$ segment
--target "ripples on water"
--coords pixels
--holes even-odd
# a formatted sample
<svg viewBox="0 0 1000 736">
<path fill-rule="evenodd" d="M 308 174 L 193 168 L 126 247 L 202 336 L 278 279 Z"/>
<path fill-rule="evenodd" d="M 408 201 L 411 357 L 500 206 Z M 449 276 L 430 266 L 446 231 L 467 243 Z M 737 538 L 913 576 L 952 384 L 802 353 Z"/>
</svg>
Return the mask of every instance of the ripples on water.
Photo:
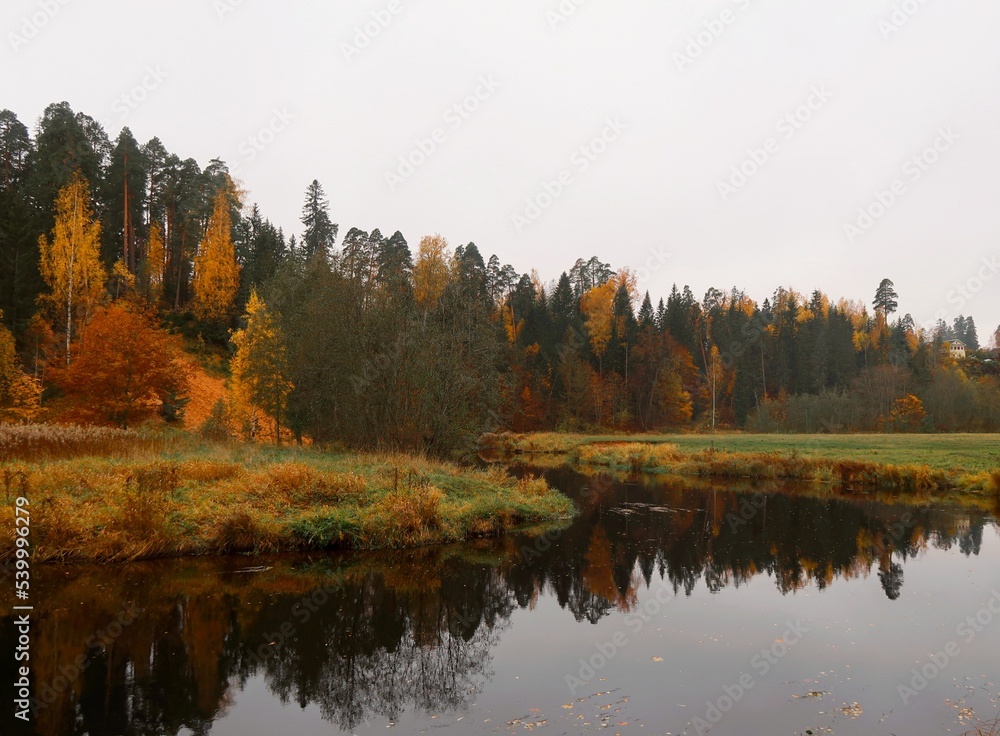
<svg viewBox="0 0 1000 736">
<path fill-rule="evenodd" d="M 36 567 L 33 661 L 36 694 L 48 702 L 36 714 L 37 734 L 255 734 L 315 732 L 418 732 L 450 725 L 453 733 L 513 733 L 545 727 L 554 733 L 588 733 L 612 726 L 612 733 L 694 733 L 714 718 L 712 733 L 916 733 L 959 732 L 994 714 L 1000 632 L 986 625 L 969 644 L 956 633 L 963 617 L 981 611 L 1000 582 L 1000 540 L 990 512 L 940 506 L 916 508 L 868 498 L 830 499 L 805 489 L 765 494 L 689 486 L 690 481 L 623 481 L 561 469 L 548 472 L 549 481 L 577 499 L 581 514 L 567 527 L 459 546 L 392 553 L 167 561 L 115 566 Z M 927 657 L 954 639 L 963 651 L 905 707 L 897 689 Z M 2 618 L 3 652 L 13 651 L 13 616 Z M 783 655 L 765 670 L 758 655 L 776 646 Z M 0 660 L 5 685 L 14 679 L 10 656 Z M 808 631 L 796 642 L 787 629 L 797 623 Z M 717 714 L 727 692 L 740 697 Z"/>
</svg>

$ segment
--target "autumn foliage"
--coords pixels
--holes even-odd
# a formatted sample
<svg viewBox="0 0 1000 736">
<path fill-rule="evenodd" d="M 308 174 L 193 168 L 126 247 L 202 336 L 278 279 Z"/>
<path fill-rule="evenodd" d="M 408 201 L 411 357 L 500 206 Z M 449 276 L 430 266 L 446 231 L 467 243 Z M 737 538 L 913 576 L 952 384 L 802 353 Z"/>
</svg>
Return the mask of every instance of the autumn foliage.
<svg viewBox="0 0 1000 736">
<path fill-rule="evenodd" d="M 161 408 L 165 400 L 183 393 L 187 382 L 186 370 L 180 359 L 180 354 L 171 337 L 158 329 L 149 317 L 137 309 L 118 302 L 97 312 L 89 324 L 82 330 L 75 358 L 67 370 L 58 372 L 54 377 L 71 401 L 70 418 L 83 422 L 114 425 L 126 428 L 155 415 Z"/>
<path fill-rule="evenodd" d="M 55 323 L 63 328 L 65 335 L 66 363 L 70 363 L 72 340 L 80 326 L 86 323 L 104 297 L 107 274 L 100 260 L 100 222 L 93 216 L 88 182 L 78 172 L 74 172 L 69 181 L 59 192 L 55 205 L 55 222 L 50 238 L 39 237 L 40 271 L 51 292 L 43 298 L 51 308 Z"/>
<path fill-rule="evenodd" d="M 449 250 L 447 241 L 439 235 L 424 237 L 419 243 L 417 257 L 413 272 L 414 294 L 417 301 L 422 307 L 427 308 L 437 303 L 446 288 L 451 275 L 449 260 Z"/>
<path fill-rule="evenodd" d="M 239 268 L 232 239 L 232 218 L 230 210 L 234 194 L 233 187 L 221 188 L 215 199 L 213 213 L 209 221 L 208 228 L 194 263 L 193 289 L 194 293 L 194 312 L 200 319 L 221 321 L 230 316 L 236 294 L 239 288 Z"/>
<path fill-rule="evenodd" d="M 262 412 L 273 421 L 275 443 L 280 443 L 282 422 L 293 385 L 288 376 L 290 372 L 283 332 L 277 320 L 264 301 L 254 290 L 250 296 L 244 317 L 246 324 L 244 328 L 233 334 L 232 341 L 237 350 L 231 365 L 234 397 L 238 408 L 252 429 L 247 433 L 252 437 L 257 437 L 259 421 L 258 413 Z"/>
<path fill-rule="evenodd" d="M 912 431 L 919 429 L 926 415 L 921 399 L 912 394 L 908 394 L 894 402 L 890 418 L 893 427 L 897 429 Z"/>
<path fill-rule="evenodd" d="M 0 420 L 28 421 L 34 418 L 39 408 L 42 390 L 41 383 L 33 377 L 26 375 L 22 370 L 15 348 L 14 338 L 10 331 L 0 323 Z M 4 315 L 0 311 L 0 321 Z"/>
</svg>

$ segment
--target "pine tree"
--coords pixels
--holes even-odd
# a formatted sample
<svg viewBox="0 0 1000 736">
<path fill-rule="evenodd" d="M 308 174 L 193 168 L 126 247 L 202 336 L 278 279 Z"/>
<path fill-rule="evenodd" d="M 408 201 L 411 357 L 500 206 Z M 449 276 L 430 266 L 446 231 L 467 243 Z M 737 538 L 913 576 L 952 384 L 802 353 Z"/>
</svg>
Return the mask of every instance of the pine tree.
<svg viewBox="0 0 1000 736">
<path fill-rule="evenodd" d="M 665 304 L 663 298 L 661 297 L 658 302 L 655 319 L 655 322 L 657 330 L 662 333 L 666 330 L 667 322 L 667 313 Z"/>
<path fill-rule="evenodd" d="M 105 263 L 121 259 L 130 273 L 136 273 L 141 257 L 140 245 L 145 236 L 144 217 L 147 192 L 148 165 L 141 149 L 129 129 L 125 126 L 119 135 L 111 155 L 111 162 L 104 176 L 101 187 L 101 198 L 105 204 L 102 220 L 102 232 L 103 236 L 102 253 Z"/>
<path fill-rule="evenodd" d="M 214 209 L 194 263 L 194 312 L 198 319 L 223 322 L 230 317 L 235 297 L 239 288 L 239 266 L 236 261 L 235 250 L 232 237 L 231 199 L 234 195 L 232 186 L 221 187 L 216 196 Z"/>
<path fill-rule="evenodd" d="M 898 295 L 894 289 L 894 285 L 892 281 L 886 278 L 881 281 L 874 298 L 873 303 L 876 313 L 882 315 L 883 320 L 887 320 L 889 315 L 893 314 L 898 309 Z"/>
<path fill-rule="evenodd" d="M 412 256 L 407 241 L 400 231 L 396 231 L 393 235 L 382 241 L 377 257 L 378 265 L 378 280 L 381 285 L 391 288 L 391 292 L 397 295 L 410 291 L 410 279 L 413 269 Z"/>
<path fill-rule="evenodd" d="M 89 185 L 79 172 L 73 172 L 69 182 L 60 190 L 55 207 L 55 222 L 50 240 L 42 236 L 39 240 L 42 275 L 52 292 L 45 299 L 53 309 L 56 322 L 62 322 L 65 330 L 65 356 L 67 365 L 71 364 L 71 343 L 78 328 L 88 322 L 102 299 L 107 276 L 100 260 L 100 224 L 92 215 Z"/>
<path fill-rule="evenodd" d="M 649 293 L 650 292 L 646 291 L 637 317 L 640 329 L 648 328 L 655 328 L 655 318 Z"/>
<path fill-rule="evenodd" d="M 966 320 L 964 334 L 961 338 L 962 340 L 970 350 L 978 350 L 980 346 L 977 329 L 973 317 L 969 316 Z"/>
<path fill-rule="evenodd" d="M 301 217 L 301 221 L 305 228 L 300 245 L 303 250 L 304 259 L 308 260 L 318 255 L 329 261 L 340 226 L 333 223 L 329 214 L 329 204 L 323 189 L 318 180 L 314 180 L 307 189 Z"/>
<path fill-rule="evenodd" d="M 84 128 L 82 116 L 75 113 L 66 102 L 49 105 L 44 111 L 39 123 L 29 189 L 33 200 L 43 206 L 56 200 L 60 191 L 75 172 L 85 180 L 92 183 L 95 190 L 99 189 L 103 154 L 94 147 L 95 137 Z M 53 226 L 53 212 L 45 207 L 38 222 L 38 233 L 50 230 Z"/>
</svg>

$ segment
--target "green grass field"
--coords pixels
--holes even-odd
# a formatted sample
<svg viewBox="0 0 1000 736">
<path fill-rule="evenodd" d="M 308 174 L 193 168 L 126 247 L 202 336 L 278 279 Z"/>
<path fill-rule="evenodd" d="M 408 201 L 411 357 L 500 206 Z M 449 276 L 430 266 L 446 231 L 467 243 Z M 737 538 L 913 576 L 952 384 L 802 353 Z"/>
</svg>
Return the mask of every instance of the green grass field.
<svg viewBox="0 0 1000 736">
<path fill-rule="evenodd" d="M 842 435 L 820 434 L 742 434 L 738 433 L 647 435 L 591 435 L 539 433 L 518 436 L 517 447 L 524 452 L 553 453 L 567 452 L 576 447 L 591 444 L 628 442 L 668 443 L 687 453 L 694 453 L 710 449 L 740 453 L 778 453 L 805 457 L 899 465 L 926 465 L 936 469 L 974 473 L 989 471 L 1000 468 L 1000 434 L 850 434 Z"/>
</svg>

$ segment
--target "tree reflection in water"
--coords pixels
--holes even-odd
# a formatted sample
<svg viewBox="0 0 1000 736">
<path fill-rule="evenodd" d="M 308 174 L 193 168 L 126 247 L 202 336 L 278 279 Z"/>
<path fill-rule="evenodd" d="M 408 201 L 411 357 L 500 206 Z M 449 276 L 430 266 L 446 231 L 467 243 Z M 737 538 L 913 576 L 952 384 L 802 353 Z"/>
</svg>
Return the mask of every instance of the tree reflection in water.
<svg viewBox="0 0 1000 736">
<path fill-rule="evenodd" d="M 711 591 L 742 585 L 762 573 L 771 576 L 783 594 L 814 584 L 820 591 L 838 579 L 877 577 L 890 600 L 903 596 L 903 563 L 930 546 L 979 554 L 987 512 L 938 507 L 914 508 L 871 499 L 830 499 L 809 491 L 763 494 L 705 489 L 680 480 L 641 484 L 589 478 L 562 468 L 547 473 L 551 482 L 577 498 L 581 513 L 567 528 L 547 534 L 409 552 L 257 559 L 182 560 L 119 566 L 42 566 L 36 569 L 33 656 L 36 694 L 53 700 L 36 714 L 36 731 L 45 734 L 174 734 L 185 728 L 204 735 L 250 678 L 260 677 L 281 702 L 318 706 L 324 718 L 347 732 L 369 718 L 397 719 L 408 708 L 428 713 L 455 712 L 469 704 L 491 678 L 492 654 L 515 609 L 532 607 L 540 595 L 550 595 L 577 620 L 595 622 L 613 613 L 634 610 L 642 588 L 661 578 L 677 593 L 691 594 L 700 579 Z M 142 613 L 101 646 L 94 632 L 105 631 L 129 600 Z M 12 610 L 0 618 L 0 639 L 10 652 L 15 638 Z M 0 658 L 0 679 L 14 682 L 13 661 Z M 83 656 L 88 666 L 73 678 L 73 662 Z"/>
</svg>

